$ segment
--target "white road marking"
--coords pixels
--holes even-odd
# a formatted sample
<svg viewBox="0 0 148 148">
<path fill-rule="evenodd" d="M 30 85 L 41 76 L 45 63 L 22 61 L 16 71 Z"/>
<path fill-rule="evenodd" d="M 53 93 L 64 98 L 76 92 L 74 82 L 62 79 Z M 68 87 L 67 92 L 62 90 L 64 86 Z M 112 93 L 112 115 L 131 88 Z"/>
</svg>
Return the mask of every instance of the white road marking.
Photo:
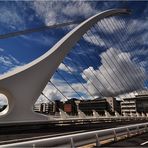
<svg viewBox="0 0 148 148">
<path fill-rule="evenodd" d="M 143 145 L 148 144 L 148 141 L 144 142 L 139 145 Z"/>
</svg>

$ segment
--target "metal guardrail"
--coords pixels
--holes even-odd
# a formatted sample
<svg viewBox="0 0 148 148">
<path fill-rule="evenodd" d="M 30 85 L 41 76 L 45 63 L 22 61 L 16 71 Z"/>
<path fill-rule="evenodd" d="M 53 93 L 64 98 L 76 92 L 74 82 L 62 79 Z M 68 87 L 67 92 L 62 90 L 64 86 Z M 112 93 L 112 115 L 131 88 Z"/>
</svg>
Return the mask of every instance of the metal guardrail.
<svg viewBox="0 0 148 148">
<path fill-rule="evenodd" d="M 33 140 L 21 142 L 9 144 L 1 145 L 1 147 L 40 147 L 46 146 L 51 147 L 70 147 L 75 148 L 73 147 L 83 146 L 89 144 L 96 143 L 96 146 L 100 146 L 102 141 L 108 140 L 117 141 L 122 137 L 124 136 L 124 138 L 128 138 L 134 135 L 141 134 L 145 132 L 148 132 L 148 122 L 146 123 L 138 124 L 126 126 L 114 128 L 102 130 L 88 132 L 82 133 L 74 134 L 63 136 L 58 137 L 46 138 L 35 140 Z"/>
</svg>

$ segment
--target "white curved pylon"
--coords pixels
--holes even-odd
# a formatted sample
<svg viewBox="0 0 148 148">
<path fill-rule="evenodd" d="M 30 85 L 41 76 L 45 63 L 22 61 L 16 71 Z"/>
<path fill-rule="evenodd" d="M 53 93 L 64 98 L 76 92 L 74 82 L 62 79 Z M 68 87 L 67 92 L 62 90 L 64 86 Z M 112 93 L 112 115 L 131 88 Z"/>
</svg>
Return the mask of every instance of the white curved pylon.
<svg viewBox="0 0 148 148">
<path fill-rule="evenodd" d="M 44 116 L 38 114 L 33 111 L 33 106 L 50 79 L 64 58 L 70 50 L 83 35 L 95 24 L 100 20 L 106 17 L 108 17 L 114 15 L 125 14 L 123 13 L 127 14 L 130 12 L 126 9 L 111 9 L 113 10 L 108 10 L 101 13 L 95 15 L 83 22 L 71 31 L 66 35 L 58 42 L 47 52 L 43 55 L 30 63 L 15 70 L 6 74 L 2 75 L 0 78 L 0 93 L 4 94 L 8 97 L 9 107 L 8 113 L 0 117 L 0 123 L 15 122 L 31 122 L 39 120 L 45 120 L 49 119 Z"/>
</svg>

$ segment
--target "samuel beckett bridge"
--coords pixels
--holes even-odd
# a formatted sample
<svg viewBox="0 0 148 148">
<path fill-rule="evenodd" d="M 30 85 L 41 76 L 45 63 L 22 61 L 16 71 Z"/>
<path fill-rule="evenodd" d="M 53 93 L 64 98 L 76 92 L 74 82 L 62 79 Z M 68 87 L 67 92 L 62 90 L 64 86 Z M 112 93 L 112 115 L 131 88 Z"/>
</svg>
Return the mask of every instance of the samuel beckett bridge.
<svg viewBox="0 0 148 148">
<path fill-rule="evenodd" d="M 16 139 L 12 136 L 9 140 L 4 139 L 0 144 L 3 146 L 49 146 L 54 147 L 63 146 L 70 146 L 72 147 L 95 143 L 100 146 L 104 140 L 106 141 L 110 139 L 118 142 L 119 137 L 130 137 L 147 131 L 148 119 L 146 109 L 139 114 L 138 111 L 132 112 L 133 109 L 135 104 L 128 104 L 133 108 L 128 110 L 128 108 L 124 111 L 119 112 L 115 111 L 114 114 L 110 114 L 107 110 L 104 110 L 104 114 L 100 115 L 98 111 L 91 104 L 91 112 L 93 113 L 88 115 L 82 111 L 79 105 L 80 101 L 85 102 L 85 100 L 96 100 L 111 97 L 120 99 L 122 101 L 126 98 L 133 98 L 133 94 L 137 94 L 142 90 L 146 90 L 147 85 L 146 76 L 146 68 L 143 61 L 139 62 L 138 57 L 143 51 L 142 39 L 139 36 L 138 28 L 135 32 L 135 24 L 130 20 L 131 12 L 127 9 L 112 9 L 97 14 L 85 20 L 60 24 L 21 31 L 5 34 L 0 36 L 1 39 L 7 38 L 29 33 L 47 30 L 48 29 L 67 27 L 68 33 L 59 40 L 51 49 L 41 56 L 33 61 L 23 66 L 17 68 L 5 74 L 0 76 L 0 93 L 6 96 L 8 100 L 8 105 L 1 113 L 0 121 L 1 133 L 6 135 L 15 131 L 19 135 Z M 45 90 L 48 84 L 50 90 L 54 89 L 65 102 L 70 99 L 65 92 L 69 90 L 77 100 L 76 103 L 77 110 L 75 115 L 70 115 L 58 106 L 54 106 L 58 108 L 59 114 L 49 114 L 47 115 L 34 112 L 33 107 L 38 98 L 41 97 L 48 99 L 50 104 L 55 105 L 55 101 L 48 97 Z M 53 128 L 58 134 L 56 136 L 38 133 L 37 138 L 27 138 L 19 134 L 19 130 L 28 130 L 27 137 L 32 137 L 33 132 L 36 128 L 37 131 L 45 129 L 53 132 Z M 66 86 L 64 90 L 57 84 L 53 78 L 55 74 L 63 81 L 64 81 Z M 80 85 L 73 84 L 61 71 L 61 68 L 66 69 L 67 73 Z M 76 67 L 79 75 L 70 67 L 72 66 Z M 66 128 L 69 128 L 69 133 L 64 133 Z M 71 29 L 70 25 L 75 25 L 74 29 Z M 94 130 L 99 128 L 103 130 Z M 130 112 L 128 115 L 126 110 Z M 107 127 L 111 129 L 103 129 Z M 17 138 L 22 136 L 22 139 Z M 126 126 L 125 124 L 131 124 Z"/>
</svg>

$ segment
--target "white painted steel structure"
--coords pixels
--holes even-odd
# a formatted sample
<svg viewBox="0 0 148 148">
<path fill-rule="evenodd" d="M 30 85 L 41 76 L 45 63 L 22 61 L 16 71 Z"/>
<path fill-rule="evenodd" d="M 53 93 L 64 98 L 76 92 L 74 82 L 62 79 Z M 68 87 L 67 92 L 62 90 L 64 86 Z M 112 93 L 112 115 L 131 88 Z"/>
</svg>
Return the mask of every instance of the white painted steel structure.
<svg viewBox="0 0 148 148">
<path fill-rule="evenodd" d="M 33 112 L 33 105 L 36 101 L 52 76 L 64 58 L 70 50 L 83 35 L 95 24 L 100 20 L 106 17 L 122 14 L 127 14 L 130 12 L 126 9 L 111 9 L 113 10 L 108 10 L 95 15 L 91 17 L 85 21 L 80 24 L 66 35 L 58 42 L 47 52 L 43 55 L 37 59 L 26 65 L 14 70 L 14 71 L 8 73 L 1 76 L 0 79 L 0 93 L 2 93 L 6 95 L 8 99 L 9 105 L 7 109 L 7 113 L 0 117 L 0 123 L 15 122 L 25 122 L 43 120 L 48 120 L 47 116 L 44 116 Z"/>
</svg>

